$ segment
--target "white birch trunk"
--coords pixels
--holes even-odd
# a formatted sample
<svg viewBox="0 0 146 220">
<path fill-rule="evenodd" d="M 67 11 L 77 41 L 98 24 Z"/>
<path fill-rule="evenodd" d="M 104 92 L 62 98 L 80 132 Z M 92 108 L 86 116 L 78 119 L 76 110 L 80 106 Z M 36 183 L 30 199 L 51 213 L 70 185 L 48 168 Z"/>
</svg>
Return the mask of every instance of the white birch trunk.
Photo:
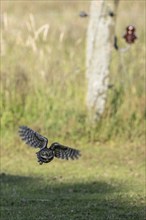
<svg viewBox="0 0 146 220">
<path fill-rule="evenodd" d="M 114 43 L 115 30 L 115 23 L 116 11 L 119 0 L 97 0 L 91 2 L 90 18 L 87 34 L 87 44 L 86 59 L 87 71 L 86 73 L 88 86 L 87 97 L 87 106 L 92 120 L 98 120 L 103 112 L 105 107 L 106 98 L 109 81 L 109 68 L 111 55 L 111 51 L 113 47 Z M 110 12 L 114 13 L 114 16 L 109 14 Z"/>
</svg>

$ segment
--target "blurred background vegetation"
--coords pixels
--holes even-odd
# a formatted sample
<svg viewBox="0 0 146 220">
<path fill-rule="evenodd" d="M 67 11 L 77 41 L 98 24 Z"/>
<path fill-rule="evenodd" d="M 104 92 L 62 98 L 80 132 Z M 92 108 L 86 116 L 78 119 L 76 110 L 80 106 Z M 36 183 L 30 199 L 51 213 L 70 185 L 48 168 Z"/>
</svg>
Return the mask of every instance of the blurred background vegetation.
<svg viewBox="0 0 146 220">
<path fill-rule="evenodd" d="M 89 11 L 90 2 L 47 2 L 15 2 L 6 1 L 2 3 L 1 28 L 2 33 L 1 54 L 1 103 L 2 109 L 1 116 L 2 138 L 4 142 L 8 140 L 7 145 L 13 141 L 19 125 L 25 124 L 47 135 L 52 139 L 64 139 L 92 141 L 99 141 L 104 142 L 112 139 L 133 141 L 137 139 L 139 141 L 144 140 L 144 118 L 146 114 L 145 108 L 144 73 L 145 52 L 144 48 L 145 44 L 144 39 L 145 30 L 144 25 L 144 2 L 128 1 L 130 2 L 120 1 L 117 18 L 116 33 L 120 47 L 128 47 L 122 37 L 125 31 L 126 26 L 130 24 L 135 25 L 138 39 L 127 52 L 123 53 L 117 51 L 113 49 L 113 53 L 110 73 L 111 83 L 114 87 L 109 90 L 105 112 L 100 121 L 93 127 L 87 119 L 86 102 L 85 56 L 86 42 L 86 33 L 88 22 L 88 18 L 83 19 L 78 16 L 81 10 Z"/>
<path fill-rule="evenodd" d="M 110 71 L 110 83 L 114 86 L 109 89 L 105 111 L 100 121 L 95 126 L 89 122 L 86 107 L 86 89 L 85 66 L 86 34 L 89 18 L 80 18 L 79 14 L 83 9 L 89 13 L 90 1 L 1 1 L 1 90 L 0 94 L 1 106 L 1 180 L 2 220 L 13 220 L 26 220 L 47 219 L 73 219 L 97 219 L 102 220 L 107 219 L 126 220 L 140 220 L 146 218 L 144 209 L 145 203 L 144 193 L 145 187 L 145 177 L 144 173 L 145 167 L 145 149 L 144 122 L 146 114 L 145 105 L 145 87 L 144 83 L 145 77 L 145 28 L 144 24 L 145 6 L 145 1 L 121 1 L 118 7 L 116 33 L 120 49 L 128 47 L 122 37 L 128 24 L 135 24 L 138 40 L 125 52 L 118 52 L 113 47 L 112 61 Z M 78 148 L 82 154 L 81 159 L 76 162 L 56 160 L 49 164 L 41 166 L 38 165 L 34 154 L 34 149 L 25 146 L 18 136 L 18 125 L 27 125 L 50 139 L 49 143 L 56 141 Z"/>
</svg>

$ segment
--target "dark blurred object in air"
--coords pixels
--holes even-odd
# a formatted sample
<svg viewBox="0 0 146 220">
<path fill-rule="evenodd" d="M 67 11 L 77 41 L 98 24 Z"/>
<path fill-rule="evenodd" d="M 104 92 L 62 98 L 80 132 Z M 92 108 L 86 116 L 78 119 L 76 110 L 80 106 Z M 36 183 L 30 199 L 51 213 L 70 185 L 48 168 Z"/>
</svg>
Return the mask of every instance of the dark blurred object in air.
<svg viewBox="0 0 146 220">
<path fill-rule="evenodd" d="M 109 84 L 108 87 L 108 89 L 112 89 L 114 86 L 114 84 Z"/>
<path fill-rule="evenodd" d="M 111 11 L 109 11 L 109 16 L 114 17 L 116 15 Z"/>
<path fill-rule="evenodd" d="M 116 35 L 114 38 L 114 47 L 117 51 L 119 49 L 118 44 L 118 40 Z"/>
<path fill-rule="evenodd" d="M 88 17 L 90 15 L 84 11 L 81 11 L 79 14 L 80 17 Z"/>
<path fill-rule="evenodd" d="M 136 29 L 135 28 L 133 25 L 129 25 L 126 29 L 126 33 L 124 34 L 123 38 L 125 38 L 126 42 L 129 44 L 134 43 L 137 38 L 135 34 Z"/>
</svg>

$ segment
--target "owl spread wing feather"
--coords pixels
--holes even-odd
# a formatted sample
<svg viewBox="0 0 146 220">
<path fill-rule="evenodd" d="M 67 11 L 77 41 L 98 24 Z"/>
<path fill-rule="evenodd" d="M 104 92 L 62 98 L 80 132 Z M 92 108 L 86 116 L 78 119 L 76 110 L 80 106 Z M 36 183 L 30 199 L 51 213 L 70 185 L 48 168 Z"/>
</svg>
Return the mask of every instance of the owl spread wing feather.
<svg viewBox="0 0 146 220">
<path fill-rule="evenodd" d="M 53 143 L 50 148 L 51 149 L 54 151 L 55 157 L 63 159 L 67 159 L 68 160 L 70 158 L 74 160 L 74 159 L 78 159 L 78 158 L 80 155 L 80 151 L 66 146 L 64 146 L 58 143 Z"/>
<path fill-rule="evenodd" d="M 21 139 L 25 141 L 26 143 L 27 144 L 33 147 L 38 148 L 44 148 L 46 147 L 48 142 L 47 138 L 44 137 L 38 133 L 34 131 L 26 126 L 20 126 L 19 128 L 19 132 Z"/>
</svg>

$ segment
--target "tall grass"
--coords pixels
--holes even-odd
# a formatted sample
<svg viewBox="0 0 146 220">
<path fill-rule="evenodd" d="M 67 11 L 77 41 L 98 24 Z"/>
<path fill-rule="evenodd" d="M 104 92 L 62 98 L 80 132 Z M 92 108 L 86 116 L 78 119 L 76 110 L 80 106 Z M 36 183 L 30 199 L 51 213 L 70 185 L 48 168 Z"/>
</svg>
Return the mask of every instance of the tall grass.
<svg viewBox="0 0 146 220">
<path fill-rule="evenodd" d="M 1 102 L 2 110 L 1 114 L 2 140 L 3 145 L 7 142 L 8 146 L 11 138 L 13 139 L 19 125 L 25 124 L 43 133 L 47 134 L 52 138 L 64 139 L 68 138 L 69 141 L 106 141 L 111 139 L 136 141 L 137 140 L 144 141 L 144 126 L 143 121 L 146 114 L 145 108 L 144 83 L 144 58 L 145 54 L 144 47 L 144 39 L 145 31 L 143 19 L 144 19 L 144 2 L 127 2 L 121 1 L 120 4 L 117 19 L 117 34 L 119 41 L 119 46 L 123 48 L 127 46 L 121 36 L 127 25 L 131 24 L 135 24 L 137 30 L 138 40 L 127 52 L 123 53 L 113 50 L 111 69 L 111 82 L 113 86 L 108 93 L 105 111 L 101 119 L 94 127 L 88 120 L 85 100 L 86 96 L 85 61 L 86 33 L 88 18 L 82 20 L 78 15 L 80 10 L 84 8 L 88 11 L 90 2 L 76 2 L 72 3 L 64 2 L 57 3 L 53 2 L 42 3 L 36 2 L 35 7 L 33 2 L 7 2 L 2 2 L 1 42 Z"/>
</svg>

